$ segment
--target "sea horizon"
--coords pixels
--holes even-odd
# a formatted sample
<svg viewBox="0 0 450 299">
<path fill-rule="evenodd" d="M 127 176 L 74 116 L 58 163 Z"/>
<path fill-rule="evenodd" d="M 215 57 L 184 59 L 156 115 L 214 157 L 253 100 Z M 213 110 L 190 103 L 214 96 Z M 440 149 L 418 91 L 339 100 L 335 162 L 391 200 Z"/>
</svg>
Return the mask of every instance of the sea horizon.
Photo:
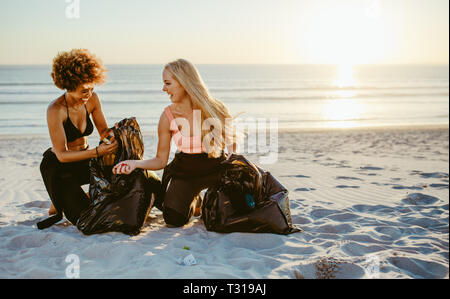
<svg viewBox="0 0 450 299">
<path fill-rule="evenodd" d="M 244 65 L 255 66 L 259 65 L 264 66 L 339 66 L 339 63 L 283 63 L 278 63 L 195 63 L 196 66 L 206 65 L 219 66 L 239 66 Z M 352 64 L 352 66 L 417 66 L 450 66 L 450 63 L 446 62 L 439 63 L 437 62 L 422 62 L 418 63 L 360 63 Z M 141 63 L 105 63 L 105 66 L 149 66 L 164 65 L 168 62 L 154 63 L 149 63 L 145 62 Z M 28 63 L 24 64 L 16 63 L 0 64 L 0 67 L 21 66 L 51 66 L 52 62 L 51 61 L 47 63 Z"/>
<path fill-rule="evenodd" d="M 239 114 L 240 121 L 249 122 L 264 118 L 268 126 L 270 119 L 277 119 L 279 129 L 341 128 L 448 124 L 449 90 L 449 75 L 447 65 L 356 65 L 349 67 L 327 64 L 197 64 L 199 71 L 211 94 L 225 103 L 233 116 Z M 95 89 L 101 100 L 108 125 L 127 117 L 135 116 L 143 131 L 155 132 L 161 111 L 172 102 L 162 90 L 162 64 L 108 64 L 108 81 Z M 45 114 L 48 104 L 63 93 L 51 82 L 51 64 L 36 65 L 0 65 L 0 106 L 4 112 L 0 118 L 1 135 L 47 133 Z"/>
</svg>

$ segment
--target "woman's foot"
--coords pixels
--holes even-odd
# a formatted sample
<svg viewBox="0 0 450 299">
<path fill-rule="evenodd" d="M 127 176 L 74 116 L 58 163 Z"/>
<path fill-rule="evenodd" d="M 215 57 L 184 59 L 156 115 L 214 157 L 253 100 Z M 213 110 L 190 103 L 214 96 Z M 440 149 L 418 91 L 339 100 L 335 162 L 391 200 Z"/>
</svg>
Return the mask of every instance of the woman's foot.
<svg viewBox="0 0 450 299">
<path fill-rule="evenodd" d="M 50 216 L 53 215 L 57 214 L 57 211 L 53 204 L 54 203 L 52 203 L 50 208 L 48 212 L 48 213 Z M 86 196 L 89 198 L 90 198 L 89 193 L 85 192 Z"/>
<path fill-rule="evenodd" d="M 51 204 L 51 206 L 48 212 L 49 215 L 53 215 L 57 213 L 57 211 L 53 204 Z"/>
<path fill-rule="evenodd" d="M 195 206 L 193 215 L 194 217 L 198 217 L 201 216 L 202 212 L 202 198 L 199 194 L 197 197 Z"/>
</svg>

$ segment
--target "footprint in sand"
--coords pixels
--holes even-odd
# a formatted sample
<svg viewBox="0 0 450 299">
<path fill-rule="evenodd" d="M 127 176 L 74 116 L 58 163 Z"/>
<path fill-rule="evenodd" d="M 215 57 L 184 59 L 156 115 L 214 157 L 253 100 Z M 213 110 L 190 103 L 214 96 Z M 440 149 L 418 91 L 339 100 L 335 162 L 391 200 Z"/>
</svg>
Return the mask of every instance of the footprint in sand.
<svg viewBox="0 0 450 299">
<path fill-rule="evenodd" d="M 357 219 L 361 217 L 356 214 L 352 213 L 351 213 L 346 212 L 342 213 L 335 214 L 328 216 L 329 219 L 340 222 L 349 222 L 357 220 Z"/>
<path fill-rule="evenodd" d="M 414 170 L 409 174 L 412 175 L 419 175 L 423 178 L 448 178 L 448 173 L 438 172 L 429 173 L 425 173 L 421 171 L 415 170 Z"/>
<path fill-rule="evenodd" d="M 17 225 L 32 226 L 36 225 L 36 224 L 39 220 L 34 219 L 32 220 L 28 220 L 16 222 Z"/>
<path fill-rule="evenodd" d="M 436 262 L 430 261 L 426 259 L 423 260 L 415 258 L 407 257 L 388 257 L 387 262 L 396 267 L 402 270 L 406 271 L 410 274 L 412 278 L 427 278 L 432 279 L 443 278 L 448 272 L 448 264 L 447 267 Z"/>
<path fill-rule="evenodd" d="M 366 166 L 364 167 L 360 167 L 360 170 L 384 170 L 384 168 L 370 166 Z"/>
<path fill-rule="evenodd" d="M 340 176 L 339 176 L 334 179 L 345 180 L 356 180 L 363 181 L 363 179 L 358 178 L 354 177 Z"/>
<path fill-rule="evenodd" d="M 364 213 L 381 214 L 385 215 L 387 214 L 391 214 L 396 211 L 395 210 L 394 208 L 383 205 L 373 205 L 357 204 L 359 205 L 355 205 L 349 210 L 355 211 L 359 213 Z"/>
<path fill-rule="evenodd" d="M 323 225 L 314 227 L 311 231 L 314 232 L 330 234 L 338 234 L 340 235 L 348 233 L 354 232 L 355 230 L 353 226 L 349 224 L 325 224 Z"/>
<path fill-rule="evenodd" d="M 430 184 L 429 186 L 433 188 L 444 189 L 448 189 L 449 187 L 449 185 L 447 184 Z"/>
<path fill-rule="evenodd" d="M 301 225 L 307 224 L 311 223 L 311 220 L 310 219 L 306 217 L 298 216 L 293 215 L 292 218 L 293 223 L 295 223 Z"/>
<path fill-rule="evenodd" d="M 351 166 L 339 164 L 337 164 L 336 168 L 351 168 Z"/>
<path fill-rule="evenodd" d="M 4 244 L 7 249 L 16 251 L 17 252 L 21 249 L 23 249 L 38 248 L 47 244 L 48 242 L 49 236 L 50 235 L 46 234 L 25 233 L 14 237 L 6 241 Z"/>
<path fill-rule="evenodd" d="M 35 200 L 37 201 L 33 201 L 20 205 L 19 206 L 19 207 L 30 208 L 49 208 L 50 206 L 50 201 L 43 201 Z"/>
<path fill-rule="evenodd" d="M 423 187 L 417 186 L 406 186 L 396 185 L 391 188 L 393 189 L 402 190 L 406 189 L 411 190 L 423 190 Z"/>
<path fill-rule="evenodd" d="M 334 214 L 341 212 L 340 210 L 332 210 L 320 208 L 319 208 L 310 212 L 310 214 L 313 218 L 318 219 L 325 217 L 329 215 Z"/>
<path fill-rule="evenodd" d="M 289 177 L 304 178 L 311 178 L 309 176 L 301 175 L 286 175 L 281 177 Z"/>
<path fill-rule="evenodd" d="M 373 173 L 357 173 L 361 175 L 374 176 L 378 176 L 381 174 Z"/>
<path fill-rule="evenodd" d="M 425 159 L 427 158 L 423 156 L 413 156 L 413 158 L 420 160 Z"/>
<path fill-rule="evenodd" d="M 343 185 L 339 185 L 335 187 L 337 188 L 341 188 L 339 189 L 347 188 L 351 188 L 356 189 L 361 187 L 359 186 L 351 186 Z"/>
<path fill-rule="evenodd" d="M 313 191 L 317 189 L 314 188 L 298 188 L 293 191 L 302 191 L 300 192 L 307 191 Z"/>
<path fill-rule="evenodd" d="M 413 194 L 408 194 L 408 196 L 402 200 L 403 203 L 413 205 L 429 205 L 439 201 L 439 198 L 428 195 L 427 195 L 420 193 L 411 193 Z"/>
</svg>

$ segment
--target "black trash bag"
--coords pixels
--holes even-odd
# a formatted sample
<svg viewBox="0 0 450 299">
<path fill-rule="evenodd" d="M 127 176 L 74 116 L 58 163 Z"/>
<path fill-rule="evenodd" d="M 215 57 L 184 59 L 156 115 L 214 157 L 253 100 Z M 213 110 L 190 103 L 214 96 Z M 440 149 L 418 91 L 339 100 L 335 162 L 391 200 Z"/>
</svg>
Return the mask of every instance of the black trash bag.
<svg viewBox="0 0 450 299">
<path fill-rule="evenodd" d="M 225 168 L 221 175 L 220 184 L 208 189 L 205 195 L 202 210 L 202 218 L 207 230 L 226 233 L 233 232 L 245 232 L 287 234 L 303 231 L 293 225 L 289 205 L 288 191 L 269 173 L 258 167 L 241 155 L 234 154 L 227 160 L 222 162 Z"/>
<path fill-rule="evenodd" d="M 90 167 L 91 171 L 89 193 L 91 200 L 90 206 L 82 212 L 77 224 L 78 229 L 87 235 L 114 231 L 132 235 L 137 235 L 145 222 L 156 197 L 160 196 L 162 191 L 160 178 L 153 172 L 137 169 L 128 175 L 117 175 L 112 173 L 112 168 L 121 161 L 132 159 L 137 160 L 142 159 L 144 150 L 142 135 L 137 121 L 134 117 L 121 120 L 116 128 L 112 128 L 115 138 L 119 143 L 117 153 L 90 160 Z"/>
</svg>

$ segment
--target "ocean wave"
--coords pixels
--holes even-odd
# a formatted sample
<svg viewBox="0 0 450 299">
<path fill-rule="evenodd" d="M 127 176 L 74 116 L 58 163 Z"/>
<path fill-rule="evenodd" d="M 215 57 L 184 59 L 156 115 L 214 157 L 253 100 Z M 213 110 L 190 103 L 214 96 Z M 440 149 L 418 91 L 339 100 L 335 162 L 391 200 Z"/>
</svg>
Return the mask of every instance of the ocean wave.
<svg viewBox="0 0 450 299">
<path fill-rule="evenodd" d="M 372 90 L 376 91 L 389 90 L 405 90 L 448 89 L 449 85 L 426 85 L 412 86 L 400 85 L 398 86 L 350 86 L 346 87 L 332 86 L 310 86 L 288 87 L 262 87 L 260 88 L 256 87 L 248 88 L 210 88 L 209 90 L 214 93 L 224 93 L 247 92 L 265 92 L 280 91 L 284 92 L 289 91 L 322 91 L 326 92 L 333 91 L 367 91 Z M 102 94 L 165 94 L 161 89 L 106 89 L 104 90 L 96 90 L 97 93 Z M 31 89 L 25 90 L 18 90 L 14 89 L 10 90 L 0 90 L 0 94 L 54 94 L 62 91 L 53 88 L 52 89 L 42 90 L 35 90 Z M 0 87 L 40 86 L 53 86 L 53 83 L 4 83 L 0 82 Z"/>
<path fill-rule="evenodd" d="M 134 100 L 110 101 L 106 100 L 102 100 L 103 105 L 104 104 L 113 105 L 118 105 L 139 104 L 147 104 L 151 105 L 158 104 L 169 104 L 169 100 L 137 100 L 139 101 Z M 22 101 L 0 100 L 0 105 L 46 105 L 50 104 L 51 100 L 47 101 L 41 101 L 43 100 L 36 101 L 32 101 L 28 100 Z"/>
<path fill-rule="evenodd" d="M 366 99 L 371 99 L 396 98 L 400 99 L 405 98 L 412 98 L 410 99 L 425 97 L 431 98 L 434 97 L 448 97 L 449 93 L 444 93 L 440 94 L 399 94 L 367 95 L 339 96 L 338 95 L 332 96 L 273 96 L 267 97 L 263 96 L 259 97 L 236 97 L 230 98 L 224 97 L 220 99 L 225 102 L 232 103 L 237 101 L 242 102 L 249 101 L 249 103 L 259 101 L 267 101 L 271 102 L 284 101 L 297 101 L 320 100 L 339 100 L 352 99 L 360 101 L 364 101 Z M 140 100 L 102 100 L 102 103 L 109 105 L 128 105 L 143 104 L 147 105 L 164 104 L 169 104 L 168 99 L 159 100 L 151 99 L 144 99 Z M 48 105 L 52 100 L 46 101 L 39 100 L 35 101 L 29 100 L 18 100 L 14 101 L 10 100 L 0 100 L 0 105 Z M 415 102 L 410 103 L 426 103 L 422 100 L 418 100 Z"/>
<path fill-rule="evenodd" d="M 54 86 L 54 84 L 50 82 L 0 82 L 0 86 Z"/>
<path fill-rule="evenodd" d="M 297 125 L 315 123 L 356 122 L 371 122 L 384 123 L 388 121 L 399 121 L 405 124 L 409 124 L 409 121 L 424 120 L 434 120 L 442 118 L 443 119 L 448 118 L 448 115 L 435 116 L 431 115 L 425 117 L 418 115 L 417 116 L 395 117 L 357 117 L 346 119 L 328 119 L 320 118 L 299 120 L 295 118 L 278 118 L 278 123 L 282 125 L 285 124 L 299 124 Z M 48 126 L 44 123 L 28 123 L 22 122 L 8 123 L 10 119 L 0 119 L 0 123 L 3 129 L 22 128 L 45 128 Z M 141 128 L 150 127 L 154 127 L 158 125 L 159 117 L 154 117 L 152 118 L 139 118 L 138 120 Z M 256 119 L 253 117 L 239 117 L 235 120 L 237 124 L 245 126 L 246 121 Z M 122 118 L 111 118 L 111 122 L 119 121 Z"/>
<path fill-rule="evenodd" d="M 351 93 L 347 94 L 337 90 L 336 93 L 329 93 L 309 95 L 294 95 L 286 96 L 282 95 L 256 96 L 250 96 L 238 94 L 231 96 L 218 97 L 223 100 L 240 100 L 238 101 L 247 100 L 260 100 L 275 101 L 298 100 L 316 100 L 339 99 L 347 99 L 351 98 L 355 99 L 382 98 L 403 98 L 407 97 L 411 98 L 426 97 L 448 97 L 450 92 L 407 93 Z M 121 105 L 125 102 L 131 104 L 145 103 L 146 101 L 150 101 L 153 103 L 165 103 L 167 100 L 158 100 L 145 98 L 140 100 L 124 100 L 118 101 L 116 100 L 104 101 L 112 104 L 116 103 Z M 50 100 L 58 95 L 58 93 L 52 92 L 44 93 L 46 92 L 22 92 L 18 93 L 4 92 L 0 91 L 0 95 L 26 95 L 39 94 L 40 96 L 44 95 L 48 95 Z M 49 103 L 49 101 L 32 101 L 28 100 L 24 101 L 13 101 L 10 99 L 2 101 L 0 98 L 0 104 L 34 104 Z M 118 94 L 113 92 L 106 93 L 102 92 L 97 93 L 101 96 L 105 94 Z M 128 93 L 124 92 L 123 95 L 133 95 L 133 93 Z M 146 92 L 141 92 L 142 95 L 149 94 Z"/>
<path fill-rule="evenodd" d="M 315 100 L 338 99 L 354 99 L 377 98 L 393 98 L 398 97 L 400 98 L 409 97 L 413 98 L 418 97 L 438 97 L 449 96 L 449 92 L 445 93 L 427 93 L 419 94 L 415 93 L 401 94 L 394 93 L 374 94 L 363 94 L 341 95 L 337 94 L 319 95 L 297 96 L 260 96 L 250 97 L 247 99 L 256 100 L 284 101 L 289 100 Z"/>
<path fill-rule="evenodd" d="M 214 88 L 210 89 L 211 92 L 249 92 L 272 91 L 347 91 L 370 90 L 405 90 L 403 89 L 410 90 L 435 89 L 447 89 L 450 87 L 448 86 L 389 86 L 385 87 L 377 86 L 358 86 L 350 87 L 328 86 L 304 87 L 282 87 L 246 88 L 224 88 L 226 89 Z"/>
<path fill-rule="evenodd" d="M 99 94 L 131 94 L 129 95 L 136 94 L 163 94 L 165 93 L 160 90 L 96 90 L 95 92 Z M 58 94 L 62 92 L 61 90 L 0 90 L 0 94 L 19 94 L 17 95 L 26 94 L 30 94 L 49 95 L 53 95 Z"/>
</svg>

